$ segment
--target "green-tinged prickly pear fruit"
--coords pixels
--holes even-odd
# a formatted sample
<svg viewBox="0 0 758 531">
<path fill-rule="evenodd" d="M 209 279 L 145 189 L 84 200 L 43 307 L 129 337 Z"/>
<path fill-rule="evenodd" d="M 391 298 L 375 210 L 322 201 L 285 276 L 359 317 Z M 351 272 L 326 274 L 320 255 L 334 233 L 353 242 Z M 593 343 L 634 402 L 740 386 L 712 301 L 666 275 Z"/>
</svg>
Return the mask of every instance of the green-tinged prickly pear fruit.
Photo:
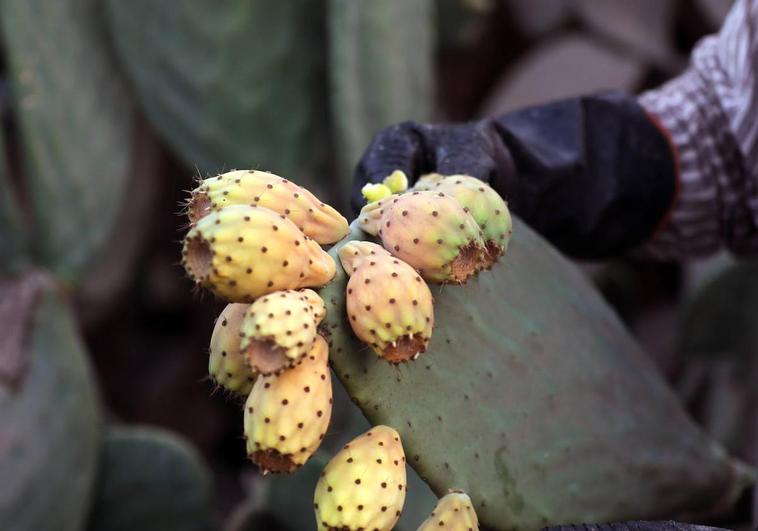
<svg viewBox="0 0 758 531">
<path fill-rule="evenodd" d="M 478 519 L 469 496 L 462 491 L 458 490 L 451 490 L 450 493 L 441 498 L 429 517 L 421 525 L 417 531 L 431 531 L 435 530 L 446 531 L 478 531 Z"/>
<path fill-rule="evenodd" d="M 434 319 L 432 295 L 426 283 L 412 267 L 392 255 L 380 246 L 370 242 L 350 241 L 339 250 L 339 257 L 344 269 L 350 277 L 346 291 L 346 300 L 348 319 L 354 332 L 359 339 L 370 345 L 379 356 L 392 363 L 400 363 L 415 359 L 420 353 L 425 351 L 431 337 Z"/>
<path fill-rule="evenodd" d="M 276 291 L 321 286 L 327 283 L 336 273 L 336 263 L 315 241 L 303 235 L 296 225 L 285 216 L 263 207 L 237 205 L 214 211 L 200 219 L 185 236 L 182 262 L 189 276 L 197 283 L 231 302 L 251 302 L 257 297 Z"/>
<path fill-rule="evenodd" d="M 487 250 L 487 257 L 488 265 L 492 264 L 506 251 L 512 232 L 512 220 L 506 203 L 495 190 L 481 180 L 465 175 L 452 175 L 438 178 L 427 178 L 425 182 L 429 189 L 445 193 L 453 197 L 470 213 L 481 229 Z"/>
<path fill-rule="evenodd" d="M 312 348 L 302 362 L 279 375 L 259 376 L 245 404 L 244 425 L 248 455 L 264 473 L 290 473 L 304 464 L 318 448 L 326 432 L 331 417 L 332 403 L 332 393 L 331 378 L 328 365 L 328 345 L 321 336 L 317 336 Z"/>
<path fill-rule="evenodd" d="M 383 180 L 383 184 L 388 187 L 392 194 L 396 194 L 401 193 L 407 191 L 409 184 L 408 179 L 406 175 L 403 171 L 399 170 L 395 170 L 387 177 Z"/>
<path fill-rule="evenodd" d="M 359 217 L 359 223 L 362 229 L 371 234 L 379 235 L 385 248 L 419 271 L 424 278 L 431 281 L 463 283 L 483 267 L 485 248 L 480 229 L 471 215 L 452 197 L 442 192 L 430 191 L 413 191 L 370 204 L 371 208 L 364 208 Z M 377 224 L 377 214 L 381 220 Z"/>
<path fill-rule="evenodd" d="M 294 365 L 310 351 L 316 338 L 318 325 L 324 317 L 326 312 L 324 303 L 318 295 L 311 290 L 296 291 L 289 290 L 280 292 L 275 292 L 258 299 L 248 308 L 242 323 L 240 348 L 248 365 L 255 373 L 264 375 L 275 374 Z"/>
<path fill-rule="evenodd" d="M 381 425 L 373 428 L 354 439 L 338 452 L 324 469 L 316 487 L 314 499 L 315 514 L 319 531 L 336 530 L 349 531 L 368 530 L 391 531 L 401 515 L 407 489 L 404 451 L 398 433 L 390 427 Z"/>
<path fill-rule="evenodd" d="M 209 373 L 215 382 L 227 390 L 236 394 L 246 396 L 252 388 L 255 376 L 247 365 L 243 356 L 240 351 L 240 337 L 242 321 L 250 304 L 230 303 L 224 309 L 216 321 L 210 342 Z"/>
<path fill-rule="evenodd" d="M 361 192 L 367 203 L 372 203 L 386 198 L 392 195 L 390 188 L 380 183 L 377 184 L 373 183 L 368 183 L 362 187 Z"/>
<path fill-rule="evenodd" d="M 428 173 L 418 178 L 417 182 L 413 186 L 413 190 L 431 190 L 439 182 L 444 179 L 444 175 L 437 173 Z"/>
<path fill-rule="evenodd" d="M 322 202 L 306 189 L 286 179 L 268 172 L 248 170 L 230 172 L 203 180 L 197 188 L 192 191 L 187 210 L 190 221 L 195 222 L 212 212 L 231 205 L 251 205 L 264 207 L 287 216 L 305 235 L 321 244 L 329 244 L 340 240 L 349 232 L 348 221 L 332 207 Z"/>
</svg>

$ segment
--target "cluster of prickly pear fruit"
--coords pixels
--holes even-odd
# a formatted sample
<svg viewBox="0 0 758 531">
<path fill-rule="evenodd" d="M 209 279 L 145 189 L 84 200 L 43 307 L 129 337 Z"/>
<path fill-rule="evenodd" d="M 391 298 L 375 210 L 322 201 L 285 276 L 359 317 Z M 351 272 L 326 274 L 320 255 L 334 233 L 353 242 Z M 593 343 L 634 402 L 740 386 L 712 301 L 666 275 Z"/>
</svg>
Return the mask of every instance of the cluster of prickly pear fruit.
<svg viewBox="0 0 758 531">
<path fill-rule="evenodd" d="M 414 189 L 398 195 L 390 195 L 369 203 L 363 208 L 359 217 L 359 224 L 364 231 L 380 238 L 386 249 L 412 266 L 428 281 L 463 283 L 478 271 L 491 267 L 507 248 L 512 229 L 511 220 L 507 205 L 491 187 L 475 178 L 466 176 L 453 176 L 445 177 L 434 174 L 421 179 Z M 395 172 L 390 178 L 403 172 Z"/>
<path fill-rule="evenodd" d="M 230 302 L 216 321 L 210 345 L 209 372 L 217 384 L 238 395 L 247 396 L 244 417 L 244 429 L 250 457 L 265 472 L 291 472 L 303 465 L 319 446 L 331 418 L 332 391 L 326 342 L 317 331 L 326 311 L 324 303 L 314 291 L 302 288 L 323 286 L 336 274 L 336 263 L 319 245 L 340 240 L 348 231 L 347 221 L 333 208 L 321 202 L 307 190 L 273 174 L 255 171 L 233 171 L 204 181 L 192 192 L 187 211 L 191 226 L 183 245 L 183 266 L 194 281 Z"/>
<path fill-rule="evenodd" d="M 412 267 L 395 257 L 378 245 L 368 242 L 352 241 L 344 245 L 339 251 L 339 257 L 343 267 L 350 277 L 346 291 L 346 300 L 348 319 L 354 332 L 359 339 L 370 345 L 379 356 L 392 363 L 399 363 L 415 359 L 420 353 L 425 351 L 431 336 L 434 320 L 432 295 L 426 283 Z"/>
<path fill-rule="evenodd" d="M 243 424 L 248 456 L 265 473 L 294 473 L 316 452 L 327 430 L 332 412 L 332 389 L 327 342 L 318 332 L 326 311 L 323 300 L 310 288 L 324 285 L 336 274 L 336 263 L 318 244 L 335 242 L 347 233 L 347 222 L 335 210 L 316 199 L 310 192 L 280 177 L 262 172 L 235 171 L 205 180 L 193 192 L 187 208 L 191 226 L 184 241 L 183 264 L 192 280 L 230 302 L 219 316 L 211 338 L 209 372 L 217 384 L 238 395 L 246 395 Z M 378 199 L 365 207 L 362 224 L 369 233 L 379 236 L 386 249 L 372 242 L 349 242 L 339 250 L 339 260 L 349 276 L 345 304 L 353 331 L 383 359 L 394 364 L 412 360 L 427 349 L 434 323 L 433 296 L 422 275 L 433 280 L 463 282 L 482 267 L 487 250 L 481 224 L 455 197 L 470 197 L 459 191 L 408 191 L 408 179 L 399 170 L 374 187 L 363 189 L 367 199 Z M 351 441 L 326 466 L 316 488 L 314 505 L 319 529 L 359 530 L 364 529 L 391 530 L 400 516 L 407 490 L 404 453 L 398 433 L 388 426 L 378 426 Z M 467 520 L 445 517 L 456 530 L 455 522 L 476 522 L 476 515 Z M 443 514 L 450 502 L 443 499 L 434 514 Z"/>
</svg>

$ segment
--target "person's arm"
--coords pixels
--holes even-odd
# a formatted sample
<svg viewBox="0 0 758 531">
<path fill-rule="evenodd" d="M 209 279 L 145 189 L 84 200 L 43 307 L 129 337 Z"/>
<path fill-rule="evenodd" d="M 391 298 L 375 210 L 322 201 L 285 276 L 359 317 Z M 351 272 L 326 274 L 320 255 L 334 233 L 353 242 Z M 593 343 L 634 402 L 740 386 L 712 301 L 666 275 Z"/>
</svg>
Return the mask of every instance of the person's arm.
<svg viewBox="0 0 758 531">
<path fill-rule="evenodd" d="M 691 64 L 686 72 L 659 88 L 642 94 L 638 100 L 660 123 L 668 133 L 677 155 L 679 171 L 679 190 L 668 219 L 642 249 L 644 253 L 663 258 L 675 258 L 708 254 L 724 246 L 737 254 L 753 253 L 758 250 L 758 0 L 737 0 L 718 35 L 705 38 L 697 46 L 691 57 Z"/>
<path fill-rule="evenodd" d="M 601 258 L 637 250 L 660 257 L 681 257 L 711 252 L 722 245 L 743 253 L 758 248 L 755 228 L 758 217 L 756 126 L 758 53 L 755 42 L 758 1 L 738 0 L 719 36 L 704 40 L 693 54 L 693 65 L 686 73 L 659 89 L 635 98 L 614 93 L 573 98 L 467 124 L 433 125 L 408 122 L 389 127 L 376 136 L 357 167 L 352 198 L 354 208 L 362 206 L 360 187 L 367 182 L 379 182 L 394 169 L 402 169 L 413 178 L 428 172 L 471 174 L 490 183 L 509 203 L 513 211 L 567 254 L 582 258 Z"/>
<path fill-rule="evenodd" d="M 356 169 L 352 200 L 355 209 L 362 207 L 361 187 L 368 182 L 379 182 L 395 169 L 402 169 L 412 181 L 424 173 L 468 174 L 488 182 L 508 202 L 510 209 L 565 253 L 579 258 L 600 258 L 620 254 L 639 245 L 648 239 L 671 205 L 675 189 L 674 159 L 668 141 L 633 97 L 617 93 L 605 93 L 574 98 L 528 108 L 501 116 L 463 124 L 422 124 L 406 122 L 388 128 L 376 135 Z"/>
</svg>

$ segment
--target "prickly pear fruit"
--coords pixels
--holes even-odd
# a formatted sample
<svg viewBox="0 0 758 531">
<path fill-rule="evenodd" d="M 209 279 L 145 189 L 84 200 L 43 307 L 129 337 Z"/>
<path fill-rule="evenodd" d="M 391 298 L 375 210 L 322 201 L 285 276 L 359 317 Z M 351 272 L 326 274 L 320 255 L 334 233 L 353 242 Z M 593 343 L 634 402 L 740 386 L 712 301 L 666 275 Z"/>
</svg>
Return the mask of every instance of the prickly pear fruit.
<svg viewBox="0 0 758 531">
<path fill-rule="evenodd" d="M 363 206 L 358 218 L 359 225 L 364 232 L 373 235 L 378 235 L 381 227 L 381 219 L 387 204 L 387 199 L 382 199 L 372 202 L 370 202 Z"/>
<path fill-rule="evenodd" d="M 245 314 L 250 305 L 238 303 L 230 303 L 224 309 L 216 321 L 210 342 L 209 373 L 216 383 L 231 392 L 245 396 L 249 393 L 253 386 L 255 376 L 245 362 L 244 358 L 240 352 L 240 328 Z"/>
<path fill-rule="evenodd" d="M 344 530 L 348 531 L 369 530 L 390 531 L 401 515 L 407 488 L 406 480 L 405 457 L 398 433 L 392 428 L 380 424 L 354 439 L 335 455 L 322 472 L 315 491 L 314 506 L 319 531 Z"/>
<path fill-rule="evenodd" d="M 331 377 L 328 365 L 328 345 L 321 336 L 317 336 L 312 349 L 301 363 L 279 375 L 261 376 L 257 379 L 245 405 L 244 426 L 248 456 L 255 462 L 264 473 L 290 473 L 304 464 L 318 448 L 329 424 L 332 407 L 332 394 Z"/>
<path fill-rule="evenodd" d="M 251 205 L 264 207 L 287 216 L 305 235 L 321 244 L 333 243 L 343 238 L 349 232 L 348 221 L 332 207 L 322 202 L 306 189 L 286 179 L 268 172 L 249 170 L 251 171 L 233 171 L 203 180 L 197 188 L 192 191 L 187 210 L 190 221 L 195 222 L 212 212 L 231 205 Z"/>
<path fill-rule="evenodd" d="M 481 180 L 465 175 L 450 175 L 452 176 L 426 177 L 422 183 L 423 187 L 427 185 L 429 190 L 439 191 L 454 197 L 473 217 L 481 229 L 487 250 L 487 257 L 490 265 L 496 261 L 506 250 L 512 233 L 512 220 L 506 203 L 495 190 Z"/>
<path fill-rule="evenodd" d="M 351 241 L 343 246 L 339 252 L 340 261 L 350 278 L 347 285 L 346 300 L 348 319 L 354 332 L 359 339 L 370 345 L 379 356 L 392 363 L 400 363 L 415 359 L 420 353 L 425 351 L 431 337 L 434 320 L 432 295 L 426 283 L 414 269 L 401 260 L 392 256 L 380 246 L 369 242 Z"/>
<path fill-rule="evenodd" d="M 362 187 L 361 192 L 367 203 L 370 203 L 384 199 L 392 195 L 390 188 L 380 183 L 376 184 L 372 183 L 368 183 Z"/>
<path fill-rule="evenodd" d="M 417 531 L 431 531 L 435 530 L 448 531 L 478 531 L 478 519 L 469 496 L 462 491 L 458 490 L 451 490 L 448 494 L 441 498 L 429 517 L 421 525 Z"/>
<path fill-rule="evenodd" d="M 424 278 L 431 281 L 463 283 L 483 267 L 485 248 L 480 229 L 471 215 L 452 197 L 442 192 L 430 191 L 412 191 L 369 205 L 374 207 L 363 209 L 358 221 L 364 231 L 379 235 L 385 248 L 419 271 Z M 380 224 L 376 224 L 377 208 L 381 217 Z"/>
<path fill-rule="evenodd" d="M 431 173 L 420 176 L 414 185 L 413 190 L 421 191 L 426 190 L 431 190 L 440 180 L 444 178 L 444 176 L 438 173 Z"/>
<path fill-rule="evenodd" d="M 277 373 L 292 366 L 304 357 L 312 348 L 317 335 L 317 327 L 325 315 L 325 305 L 319 296 L 311 290 L 296 291 L 289 290 L 280 292 L 275 292 L 258 299 L 249 306 L 242 322 L 240 348 L 249 367 L 257 374 L 269 375 Z"/>
<path fill-rule="evenodd" d="M 392 194 L 396 194 L 401 193 L 407 191 L 409 183 L 406 175 L 403 171 L 399 170 L 395 170 L 387 177 L 383 180 L 383 184 L 389 188 Z"/>
<path fill-rule="evenodd" d="M 308 238 L 285 216 L 263 207 L 236 205 L 212 212 L 199 220 L 185 237 L 182 262 L 188 274 L 195 282 L 232 302 L 250 302 L 257 297 L 276 291 L 325 285 L 336 273 L 335 261 L 314 241 Z"/>
</svg>

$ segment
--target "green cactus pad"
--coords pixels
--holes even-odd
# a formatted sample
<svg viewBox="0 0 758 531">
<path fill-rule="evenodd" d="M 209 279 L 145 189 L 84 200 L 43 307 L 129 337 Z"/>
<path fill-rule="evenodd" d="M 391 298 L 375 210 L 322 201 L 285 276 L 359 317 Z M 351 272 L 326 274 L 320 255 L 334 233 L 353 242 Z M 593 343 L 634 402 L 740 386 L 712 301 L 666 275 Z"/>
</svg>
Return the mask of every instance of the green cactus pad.
<svg viewBox="0 0 758 531">
<path fill-rule="evenodd" d="M 142 427 L 125 427 L 116 426 L 108 428 L 93 509 L 88 528 L 93 531 L 203 531 L 217 529 L 212 519 L 211 487 L 210 474 L 197 451 L 179 436 L 162 429 Z"/>
<path fill-rule="evenodd" d="M 100 444 L 100 426 L 97 394 L 81 340 L 78 335 L 68 307 L 55 293 L 48 291 L 40 297 L 26 342 L 26 368 L 17 385 L 11 386 L 0 385 L 0 496 L 0 528 L 15 531 L 36 531 L 53 528 L 62 531 L 80 531 L 85 523 L 95 476 Z"/>
<path fill-rule="evenodd" d="M 28 190 L 36 221 L 33 249 L 44 264 L 69 281 L 76 281 L 107 242 L 121 204 L 132 153 L 133 113 L 125 86 L 111 57 L 102 19 L 101 4 L 96 0 L 5 0 L 0 6 L 4 42 L 11 70 L 15 111 L 22 130 L 28 173 Z"/>
<path fill-rule="evenodd" d="M 433 99 L 433 27 L 434 6 L 432 0 L 388 0 L 363 2 L 351 0 L 328 0 L 331 97 L 342 176 L 348 179 L 363 150 L 377 131 L 396 122 L 409 119 L 426 120 L 430 118 Z"/>
<path fill-rule="evenodd" d="M 322 146 L 326 117 L 320 115 L 326 87 L 324 61 L 323 3 L 307 1 L 194 0 L 180 3 L 145 0 L 109 0 L 107 13 L 117 49 L 151 123 L 188 164 L 206 174 L 229 170 L 254 168 L 272 171 L 303 185 L 313 185 L 312 168 Z M 328 194 L 317 193 L 325 200 L 331 200 Z"/>
<path fill-rule="evenodd" d="M 434 286 L 436 324 L 428 351 L 415 362 L 395 367 L 384 362 L 353 338 L 345 318 L 344 295 L 346 276 L 340 268 L 334 280 L 320 292 L 327 304 L 326 324 L 331 336 L 331 363 L 341 381 L 372 424 L 387 424 L 399 430 L 409 463 L 439 496 L 453 486 L 469 493 L 483 525 L 498 530 L 533 530 L 549 524 L 700 515 L 727 509 L 752 478 L 691 422 L 648 358 L 585 278 L 569 263 L 526 226 L 516 220 L 511 248 L 498 264 L 461 286 Z M 355 226 L 351 238 L 366 238 Z"/>
</svg>

